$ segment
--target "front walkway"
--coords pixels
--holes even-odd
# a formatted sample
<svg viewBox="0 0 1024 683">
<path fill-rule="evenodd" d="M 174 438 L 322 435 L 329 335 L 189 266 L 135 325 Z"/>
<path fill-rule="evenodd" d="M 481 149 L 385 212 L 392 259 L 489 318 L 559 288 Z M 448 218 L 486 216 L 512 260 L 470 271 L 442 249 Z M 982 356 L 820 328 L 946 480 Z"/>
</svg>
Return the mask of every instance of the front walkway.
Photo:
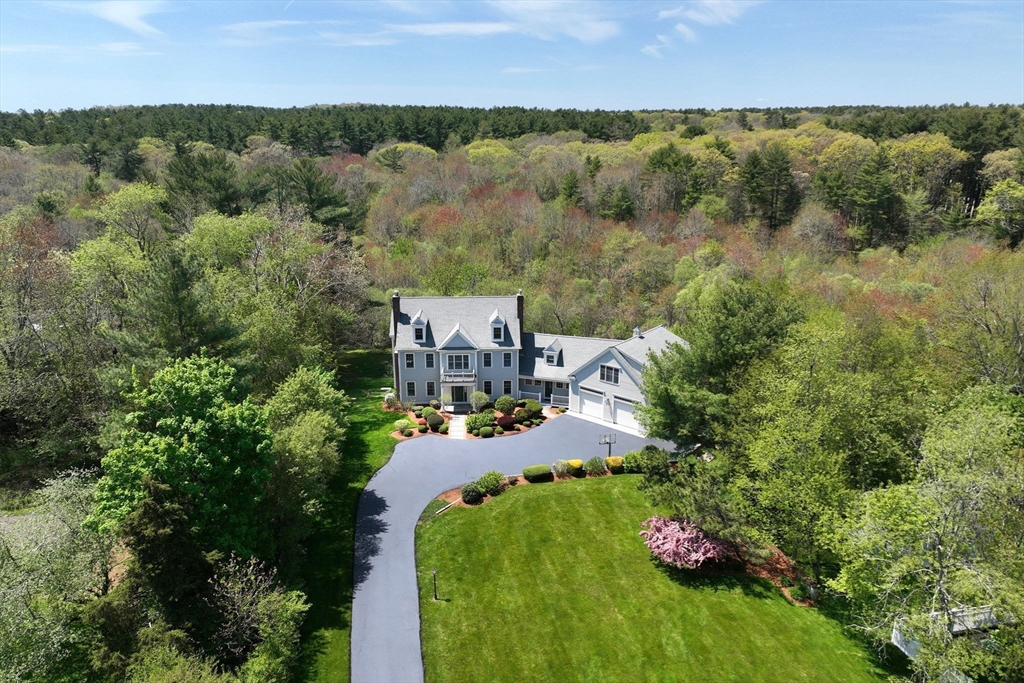
<svg viewBox="0 0 1024 683">
<path fill-rule="evenodd" d="M 607 446 L 598 445 L 599 435 L 616 431 L 607 425 L 599 426 L 566 414 L 514 438 L 475 440 L 456 440 L 427 436 L 398 443 L 391 459 L 371 480 L 361 495 L 357 515 L 351 641 L 351 679 L 353 683 L 418 683 L 423 681 L 422 653 L 420 649 L 418 595 L 414 546 L 415 525 L 426 504 L 440 493 L 475 479 L 492 468 L 508 474 L 520 473 L 525 466 L 575 458 L 585 459 L 607 455 Z M 612 454 L 620 455 L 649 443 L 670 445 L 619 432 Z"/>
<path fill-rule="evenodd" d="M 449 438 L 465 440 L 467 438 L 466 419 L 467 415 L 462 415 L 452 414 L 449 420 L 449 429 L 448 434 Z"/>
</svg>

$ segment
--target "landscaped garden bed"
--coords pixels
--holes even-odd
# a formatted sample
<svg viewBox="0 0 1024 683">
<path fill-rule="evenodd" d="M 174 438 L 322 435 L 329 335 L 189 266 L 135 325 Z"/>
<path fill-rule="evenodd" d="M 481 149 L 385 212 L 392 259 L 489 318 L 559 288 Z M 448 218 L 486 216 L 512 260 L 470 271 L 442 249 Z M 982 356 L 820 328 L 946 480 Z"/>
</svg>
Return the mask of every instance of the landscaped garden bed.
<svg viewBox="0 0 1024 683">
<path fill-rule="evenodd" d="M 493 438 L 526 432 L 550 419 L 566 412 L 566 408 L 545 407 L 535 400 L 516 400 L 509 396 L 502 396 L 491 404 L 482 404 L 478 410 L 466 417 L 466 438 Z M 442 436 L 448 436 L 451 414 L 442 410 L 442 402 L 434 400 L 428 405 L 401 404 L 387 399 L 382 403 L 382 408 L 403 417 L 396 419 L 392 435 L 401 441 L 430 433 Z"/>
<path fill-rule="evenodd" d="M 416 550 L 420 581 L 421 634 L 426 677 L 428 682 L 554 680 L 792 681 L 883 682 L 890 673 L 875 660 L 871 650 L 845 632 L 841 625 L 815 610 L 795 607 L 769 581 L 755 576 L 673 568 L 655 560 L 638 533 L 642 522 L 660 513 L 637 489 L 638 478 L 629 476 L 566 478 L 557 486 L 518 485 L 472 510 L 456 505 L 417 529 Z M 433 601 L 432 572 L 436 567 L 439 600 Z"/>
</svg>

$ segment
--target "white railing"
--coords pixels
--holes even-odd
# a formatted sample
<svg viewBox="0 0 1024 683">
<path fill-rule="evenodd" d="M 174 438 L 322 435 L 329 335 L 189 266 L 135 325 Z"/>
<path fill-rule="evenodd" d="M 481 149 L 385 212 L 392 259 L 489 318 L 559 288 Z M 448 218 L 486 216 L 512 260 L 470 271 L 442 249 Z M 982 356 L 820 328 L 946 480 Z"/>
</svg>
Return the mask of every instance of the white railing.
<svg viewBox="0 0 1024 683">
<path fill-rule="evenodd" d="M 533 399 L 539 402 L 541 398 L 541 394 L 538 392 L 530 392 L 520 391 L 520 399 Z"/>
<path fill-rule="evenodd" d="M 476 383 L 476 373 L 473 371 L 442 371 L 441 376 L 442 383 Z"/>
<path fill-rule="evenodd" d="M 556 406 L 561 406 L 568 407 L 569 403 L 569 397 L 566 395 L 554 395 L 554 393 L 551 397 L 551 405 Z"/>
</svg>

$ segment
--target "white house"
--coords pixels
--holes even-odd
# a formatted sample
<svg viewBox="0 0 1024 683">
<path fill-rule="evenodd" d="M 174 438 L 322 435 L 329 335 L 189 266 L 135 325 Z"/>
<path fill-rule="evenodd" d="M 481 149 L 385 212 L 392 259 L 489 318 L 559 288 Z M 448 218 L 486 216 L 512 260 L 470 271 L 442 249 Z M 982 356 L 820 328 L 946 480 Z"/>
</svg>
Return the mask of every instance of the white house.
<svg viewBox="0 0 1024 683">
<path fill-rule="evenodd" d="M 449 393 L 456 406 L 465 406 L 473 391 L 482 391 L 494 399 L 504 394 L 519 398 L 533 398 L 547 405 L 562 406 L 579 415 L 633 431 L 640 431 L 633 410 L 645 400 L 640 388 L 642 370 L 650 353 L 659 353 L 672 344 L 687 344 L 661 325 L 643 332 L 637 327 L 632 338 L 621 340 L 523 332 L 523 294 L 505 297 L 400 297 L 396 289 L 392 298 L 391 331 L 395 386 L 401 400 L 423 403 Z"/>
</svg>

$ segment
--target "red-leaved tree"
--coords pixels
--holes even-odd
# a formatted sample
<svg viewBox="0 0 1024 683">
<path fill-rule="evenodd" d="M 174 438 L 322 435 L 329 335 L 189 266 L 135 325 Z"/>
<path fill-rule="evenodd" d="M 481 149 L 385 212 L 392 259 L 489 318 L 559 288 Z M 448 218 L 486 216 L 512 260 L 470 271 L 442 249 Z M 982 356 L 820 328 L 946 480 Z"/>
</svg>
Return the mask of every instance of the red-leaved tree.
<svg viewBox="0 0 1024 683">
<path fill-rule="evenodd" d="M 685 520 L 677 521 L 663 517 L 652 517 L 641 524 L 642 530 L 639 535 L 645 539 L 645 543 L 652 553 L 662 562 L 676 567 L 694 569 L 709 561 L 718 561 L 726 558 L 729 554 L 729 548 L 726 543 L 709 535 L 695 525 Z"/>
</svg>

